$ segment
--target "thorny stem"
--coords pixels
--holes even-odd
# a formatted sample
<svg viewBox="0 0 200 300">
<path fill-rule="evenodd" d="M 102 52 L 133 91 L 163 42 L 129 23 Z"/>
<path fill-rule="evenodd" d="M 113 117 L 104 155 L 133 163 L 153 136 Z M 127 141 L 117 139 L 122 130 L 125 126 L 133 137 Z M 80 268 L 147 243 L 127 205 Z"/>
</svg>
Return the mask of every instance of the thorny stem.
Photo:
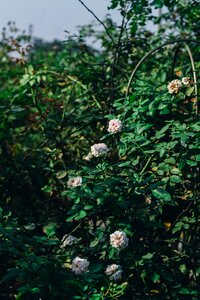
<svg viewBox="0 0 200 300">
<path fill-rule="evenodd" d="M 104 28 L 108 36 L 111 40 L 114 45 L 116 46 L 115 42 L 113 38 L 110 34 L 107 27 L 105 25 L 94 13 L 92 10 L 90 10 L 82 0 L 78 0 L 87 10 L 87 11 L 91 13 L 94 17 Z"/>
</svg>

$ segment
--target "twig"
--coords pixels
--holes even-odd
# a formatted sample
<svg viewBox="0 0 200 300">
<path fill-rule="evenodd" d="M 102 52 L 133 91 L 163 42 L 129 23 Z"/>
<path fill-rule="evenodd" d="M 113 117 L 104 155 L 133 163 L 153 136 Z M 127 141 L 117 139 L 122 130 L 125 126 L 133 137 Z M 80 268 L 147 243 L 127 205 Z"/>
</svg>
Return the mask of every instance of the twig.
<svg viewBox="0 0 200 300">
<path fill-rule="evenodd" d="M 115 46 L 116 46 L 115 42 L 113 38 L 110 34 L 107 27 L 105 25 L 94 13 L 92 10 L 90 10 L 82 0 L 78 0 L 87 10 L 87 11 L 91 13 L 94 17 L 104 28 L 108 36 L 111 40 Z"/>
<path fill-rule="evenodd" d="M 174 223 L 175 224 L 185 212 L 187 212 L 190 207 L 192 204 L 192 202 L 190 202 L 186 208 L 178 215 Z"/>
<path fill-rule="evenodd" d="M 115 88 L 115 84 L 114 80 L 116 67 L 119 59 L 120 53 L 119 53 L 120 51 L 122 35 L 123 35 L 124 28 L 126 28 L 125 19 L 125 13 L 122 20 L 122 22 L 121 27 L 118 40 L 115 51 L 114 56 L 112 70 L 112 101 L 114 98 Z"/>
<path fill-rule="evenodd" d="M 147 161 L 145 165 L 141 171 L 140 174 L 141 176 L 143 174 L 150 162 L 153 156 L 153 154 L 152 154 Z"/>
</svg>

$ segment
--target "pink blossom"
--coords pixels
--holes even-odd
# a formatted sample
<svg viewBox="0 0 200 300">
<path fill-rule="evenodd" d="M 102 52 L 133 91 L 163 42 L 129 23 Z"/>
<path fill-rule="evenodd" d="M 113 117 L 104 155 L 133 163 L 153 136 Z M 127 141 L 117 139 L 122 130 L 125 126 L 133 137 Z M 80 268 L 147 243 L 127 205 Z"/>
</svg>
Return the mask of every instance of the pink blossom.
<svg viewBox="0 0 200 300">
<path fill-rule="evenodd" d="M 178 93 L 180 88 L 181 88 L 182 84 L 180 80 L 176 79 L 174 80 L 172 80 L 168 85 L 168 90 L 170 94 L 176 94 Z"/>
<path fill-rule="evenodd" d="M 118 230 L 120 231 L 116 231 L 110 235 L 110 243 L 112 246 L 112 247 L 120 249 L 127 247 L 128 245 L 129 240 L 128 237 L 127 237 L 125 232 Z"/>
<path fill-rule="evenodd" d="M 69 177 L 69 181 L 68 179 L 67 184 L 68 188 L 73 188 L 79 186 L 83 185 L 82 184 L 82 178 L 79 176 L 70 178 Z"/>
<path fill-rule="evenodd" d="M 118 119 L 113 119 L 109 121 L 108 132 L 112 133 L 116 133 L 121 131 L 122 129 L 122 122 Z"/>
</svg>

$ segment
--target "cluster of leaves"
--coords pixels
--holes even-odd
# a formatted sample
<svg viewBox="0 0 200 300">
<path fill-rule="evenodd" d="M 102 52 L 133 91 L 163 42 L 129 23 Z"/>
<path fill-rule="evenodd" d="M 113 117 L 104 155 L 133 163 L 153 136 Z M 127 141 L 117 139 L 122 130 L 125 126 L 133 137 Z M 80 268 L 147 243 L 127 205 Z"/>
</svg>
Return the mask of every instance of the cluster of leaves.
<svg viewBox="0 0 200 300">
<path fill-rule="evenodd" d="M 150 33 L 142 27 L 148 20 L 160 21 L 150 13 L 151 7 L 161 7 L 165 4 L 169 11 L 183 8 L 183 1 L 152 1 L 151 6 L 148 1 L 123 1 L 112 0 L 110 9 L 120 8 L 123 18 L 120 29 L 109 18 L 104 22 L 108 32 L 99 32 L 90 27 L 81 28 L 81 36 L 76 39 L 71 37 L 64 43 L 45 43 L 36 39 L 34 49 L 29 47 L 29 38 L 19 33 L 12 23 L 10 33 L 4 31 L 0 47 L 0 64 L 2 80 L 0 87 L 0 157 L 1 163 L 0 184 L 1 200 L 0 221 L 0 254 L 1 264 L 0 293 L 1 299 L 93 299 L 199 299 L 200 262 L 199 219 L 200 211 L 199 198 L 200 124 L 196 115 L 196 95 L 193 87 L 186 87 L 176 95 L 169 95 L 167 85 L 170 80 L 193 75 L 187 56 L 182 49 L 171 79 L 173 56 L 172 47 L 163 48 L 142 64 L 132 84 L 129 95 L 125 96 L 132 68 L 150 47 L 161 45 L 165 29 L 165 20 L 172 25 L 178 22 L 177 28 L 182 36 L 183 26 L 188 23 L 188 31 L 192 30 L 193 38 L 198 37 L 196 2 L 194 0 L 195 14 L 186 6 L 184 19 L 172 18 L 170 13 L 161 15 L 162 25 L 158 33 Z M 129 246 L 120 251 L 110 246 L 109 237 L 116 230 L 123 230 L 129 238 Z M 87 258 L 90 264 L 88 273 L 78 276 L 71 271 L 71 263 L 75 256 Z M 84 160 L 92 145 L 103 141 L 111 151 L 104 157 L 94 157 L 89 161 Z M 114 263 L 122 266 L 122 281 L 112 282 L 105 274 L 106 266 Z M 119 118 L 124 126 L 121 132 L 114 134 L 107 133 L 108 120 Z M 83 39 L 92 35 L 104 46 L 100 51 L 87 46 Z M 72 189 L 67 186 L 68 177 L 81 176 L 83 180 L 82 185 Z M 63 246 L 62 236 L 72 234 L 78 239 L 76 244 Z M 199 46 L 192 47 L 197 71 L 200 66 L 198 59 Z"/>
</svg>

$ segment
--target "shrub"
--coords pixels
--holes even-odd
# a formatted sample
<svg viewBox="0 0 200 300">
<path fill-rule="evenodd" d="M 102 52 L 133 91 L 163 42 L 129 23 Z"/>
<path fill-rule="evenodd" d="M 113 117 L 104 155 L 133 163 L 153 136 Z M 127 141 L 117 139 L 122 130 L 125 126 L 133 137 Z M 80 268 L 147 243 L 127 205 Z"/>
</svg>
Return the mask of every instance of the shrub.
<svg viewBox="0 0 200 300">
<path fill-rule="evenodd" d="M 113 1 L 110 8 L 118 7 L 125 17 L 119 30 L 109 18 L 105 21 L 107 32 L 92 31 L 92 27 L 80 29 L 85 38 L 93 32 L 104 47 L 102 51 L 92 49 L 81 40 L 69 39 L 64 45 L 58 42 L 47 44 L 37 40 L 36 47 L 26 54 L 19 44 L 28 41 L 28 37 L 19 34 L 11 37 L 4 32 L 0 55 L 3 81 L 0 86 L 1 96 L 0 114 L 1 118 L 0 148 L 1 166 L 0 182 L 1 200 L 0 220 L 1 294 L 2 299 L 124 299 L 198 299 L 199 295 L 199 179 L 199 128 L 196 88 L 192 78 L 194 71 L 188 61 L 188 54 L 180 49 L 180 45 L 176 48 L 174 64 L 172 47 L 168 45 L 160 49 L 142 63 L 132 79 L 132 68 L 147 51 L 149 47 L 160 47 L 162 36 L 166 33 L 163 25 L 158 33 L 150 34 L 141 27 L 151 18 L 148 1 L 139 1 L 137 7 L 130 5 L 129 10 L 125 10 L 124 1 Z M 199 32 L 192 21 L 194 16 L 186 10 L 184 19 L 195 40 Z M 170 26 L 177 22 L 180 32 L 183 25 L 178 16 L 174 19 L 164 14 L 159 18 L 165 18 Z M 199 46 L 191 44 L 197 71 L 199 66 L 198 56 Z M 166 4 L 168 9 L 183 10 L 182 4 L 172 2 Z M 14 60 L 10 53 L 15 49 L 21 57 Z M 153 6 L 162 6 L 162 1 L 152 1 Z M 143 3 L 146 10 L 140 11 Z M 17 31 L 12 28 L 13 35 Z"/>
</svg>

